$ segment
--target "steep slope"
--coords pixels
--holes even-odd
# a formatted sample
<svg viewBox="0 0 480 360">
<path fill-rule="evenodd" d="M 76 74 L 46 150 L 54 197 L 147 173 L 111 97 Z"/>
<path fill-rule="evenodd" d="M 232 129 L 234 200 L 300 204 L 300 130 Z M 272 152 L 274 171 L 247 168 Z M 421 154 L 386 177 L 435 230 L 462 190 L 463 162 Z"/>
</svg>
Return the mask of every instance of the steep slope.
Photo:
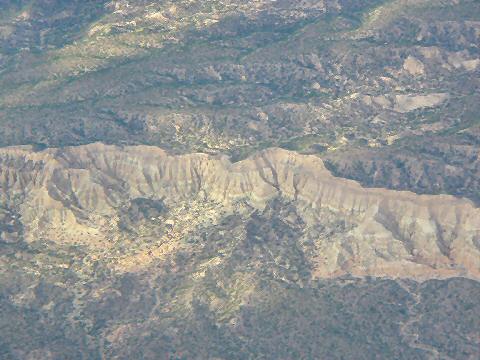
<svg viewBox="0 0 480 360">
<path fill-rule="evenodd" d="M 125 254 L 112 265 L 120 271 L 129 271 L 185 247 L 183 238 L 201 224 L 212 224 L 235 212 L 241 206 L 262 211 L 271 200 L 278 198 L 293 202 L 302 220 L 302 238 L 312 242 L 308 262 L 312 265 L 314 277 L 330 277 L 345 274 L 422 278 L 459 276 L 480 277 L 480 211 L 471 202 L 449 196 L 420 196 L 412 193 L 378 189 L 365 189 L 355 182 L 333 177 L 319 158 L 277 149 L 265 150 L 245 160 L 231 164 L 226 157 L 198 154 L 173 156 L 158 148 L 142 146 L 120 148 L 97 143 L 85 146 L 34 152 L 28 147 L 2 149 L 0 174 L 2 190 L 2 208 L 13 220 L 1 234 L 4 241 L 35 241 L 42 239 L 60 244 L 77 244 L 91 248 L 92 254 L 111 251 L 120 240 L 127 238 L 125 218 L 143 212 L 148 241 L 147 247 L 131 256 Z M 137 247 L 145 245 L 140 237 L 135 239 Z M 319 224 L 331 230 L 319 232 Z M 334 228 L 339 221 L 344 226 Z"/>
<path fill-rule="evenodd" d="M 0 360 L 164 359 L 309 359 L 478 359 L 480 346 L 480 91 L 480 1 L 469 0 L 0 0 Z"/>
<path fill-rule="evenodd" d="M 430 194 L 447 193 L 479 201 L 478 167 L 475 159 L 456 161 L 465 146 L 469 152 L 478 153 L 478 136 L 480 8 L 477 1 L 412 0 L 230 1 L 62 1 L 6 2 L 0 22 L 0 145 L 37 144 L 41 146 L 78 145 L 97 141 L 119 144 L 150 144 L 181 153 L 200 152 L 229 154 L 240 159 L 260 148 L 276 146 L 308 153 L 322 153 L 338 170 L 337 175 L 360 180 L 364 186 L 379 186 Z M 359 159 L 363 173 L 350 159 Z M 429 136 L 431 146 L 424 146 L 424 136 Z M 371 163 L 386 171 L 371 171 Z M 415 163 L 419 166 L 398 166 L 404 163 Z"/>
</svg>

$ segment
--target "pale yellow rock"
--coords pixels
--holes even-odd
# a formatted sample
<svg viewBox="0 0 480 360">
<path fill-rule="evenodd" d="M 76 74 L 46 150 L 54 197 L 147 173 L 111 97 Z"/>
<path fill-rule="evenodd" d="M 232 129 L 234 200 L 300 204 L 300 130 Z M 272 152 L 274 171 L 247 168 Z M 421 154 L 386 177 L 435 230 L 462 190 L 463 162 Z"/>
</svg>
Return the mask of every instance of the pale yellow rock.
<svg viewBox="0 0 480 360">
<path fill-rule="evenodd" d="M 334 177 L 325 167 L 321 159 L 279 149 L 264 150 L 243 161 L 232 163 L 224 156 L 197 154 L 173 156 L 158 148 L 146 146 L 118 147 L 98 143 L 84 146 L 33 152 L 27 146 L 0 149 L 0 201 L 4 207 L 18 206 L 25 231 L 26 242 L 41 238 L 61 243 L 79 243 L 95 249 L 107 249 L 115 238 L 122 235 L 117 226 L 118 208 L 138 197 L 158 199 L 165 198 L 170 203 L 191 203 L 193 198 L 204 198 L 217 204 L 217 208 L 187 216 L 189 208 L 175 218 L 170 237 L 132 256 L 120 257 L 116 265 L 123 271 L 136 271 L 156 258 L 160 259 L 180 249 L 182 237 L 195 229 L 199 215 L 215 219 L 221 216 L 220 209 L 230 209 L 235 202 L 245 199 L 251 206 L 261 209 L 271 199 L 279 195 L 294 201 L 300 209 L 307 209 L 320 219 L 327 212 L 332 216 L 348 220 L 356 225 L 344 237 L 327 242 L 319 238 L 316 244 L 317 254 L 314 260 L 316 276 L 329 277 L 349 273 L 360 275 L 424 278 L 458 276 L 480 278 L 480 210 L 469 201 L 445 195 L 430 196 L 392 190 L 363 188 L 357 182 Z M 350 245 L 346 251 L 345 242 Z"/>
<path fill-rule="evenodd" d="M 474 71 L 480 64 L 480 59 L 473 59 L 469 58 L 469 54 L 466 52 L 453 52 L 448 55 L 448 63 L 456 69 L 464 69 L 468 71 Z"/>
<path fill-rule="evenodd" d="M 395 100 L 394 111 L 401 113 L 405 113 L 424 108 L 433 108 L 438 106 L 445 102 L 449 98 L 448 94 L 444 93 L 434 93 L 430 94 L 423 95 L 407 94 L 399 94 L 395 96 Z"/>
<path fill-rule="evenodd" d="M 410 74 L 414 76 L 424 75 L 425 71 L 425 67 L 423 63 L 419 60 L 412 56 L 408 56 L 405 60 L 403 66 L 404 70 L 405 70 Z"/>
</svg>

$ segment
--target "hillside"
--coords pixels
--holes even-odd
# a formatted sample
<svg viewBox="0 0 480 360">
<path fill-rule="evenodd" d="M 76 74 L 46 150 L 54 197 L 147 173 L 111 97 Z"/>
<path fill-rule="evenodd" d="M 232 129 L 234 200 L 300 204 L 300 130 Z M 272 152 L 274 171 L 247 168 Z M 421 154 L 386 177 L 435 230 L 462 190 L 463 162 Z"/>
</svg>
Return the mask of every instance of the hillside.
<svg viewBox="0 0 480 360">
<path fill-rule="evenodd" d="M 475 0 L 111 0 L 0 0 L 0 358 L 9 360 L 106 359 L 478 359 L 480 346 L 480 49 L 480 3 Z"/>
<path fill-rule="evenodd" d="M 0 22 L 2 51 L 0 62 L 0 145 L 36 144 L 43 146 L 77 145 L 97 141 L 118 144 L 150 144 L 182 153 L 195 151 L 225 153 L 240 159 L 257 148 L 278 146 L 303 152 L 324 154 L 340 175 L 360 180 L 363 184 L 432 194 L 449 193 L 479 201 L 478 138 L 480 4 L 475 1 L 374 0 L 276 1 L 174 1 L 148 2 L 138 0 L 105 2 L 61 1 L 7 2 Z"/>
<path fill-rule="evenodd" d="M 314 358 L 314 354 L 337 358 L 352 358 L 358 350 L 364 359 L 370 350 L 398 358 L 427 358 L 432 354 L 459 354 L 441 335 L 422 330 L 431 322 L 448 321 L 467 360 L 475 351 L 479 309 L 474 305 L 480 273 L 480 211 L 469 201 L 447 196 L 430 196 L 380 189 L 367 189 L 352 181 L 333 177 L 319 158 L 279 149 L 266 150 L 234 164 L 224 156 L 199 154 L 171 155 L 158 148 L 145 146 L 121 147 L 93 144 L 85 146 L 35 151 L 30 147 L 10 147 L 0 151 L 1 226 L 0 230 L 1 280 L 7 286 L 3 303 L 7 339 L 5 356 L 55 358 L 72 347 L 77 351 L 74 358 L 112 358 L 152 358 L 161 351 L 171 355 L 180 350 L 183 358 L 255 358 L 259 356 Z M 50 330 L 45 334 L 27 335 L 37 316 Z M 368 329 L 368 340 L 363 332 L 374 317 L 390 329 Z M 56 331 L 68 332 L 55 345 L 46 340 Z M 24 335 L 28 350 L 18 348 L 15 333 Z M 256 331 L 268 331 L 281 337 L 255 338 Z M 447 320 L 431 318 L 432 307 Z M 430 286 L 443 295 L 431 300 Z M 314 335 L 322 322 L 329 324 L 321 334 Z M 280 340 L 298 333 L 296 340 Z M 377 306 L 365 298 L 374 295 Z M 32 313 L 20 323 L 17 317 Z M 467 323 L 460 316 L 473 315 Z M 457 309 L 445 315 L 449 305 Z M 278 341 L 287 341 L 288 347 L 281 347 Z M 339 317 L 331 317 L 334 306 Z M 287 323 L 294 327 L 279 331 Z M 48 345 L 37 348 L 44 340 Z M 191 351 L 201 349 L 200 355 Z"/>
</svg>

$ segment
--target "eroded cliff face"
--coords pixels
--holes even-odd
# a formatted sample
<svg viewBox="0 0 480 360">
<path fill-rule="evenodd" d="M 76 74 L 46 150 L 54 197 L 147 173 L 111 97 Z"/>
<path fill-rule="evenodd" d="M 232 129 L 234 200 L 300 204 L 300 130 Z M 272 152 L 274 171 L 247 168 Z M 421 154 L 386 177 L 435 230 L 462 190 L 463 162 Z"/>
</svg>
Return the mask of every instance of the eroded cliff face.
<svg viewBox="0 0 480 360">
<path fill-rule="evenodd" d="M 429 196 L 391 190 L 362 188 L 357 182 L 333 177 L 320 158 L 277 149 L 265 150 L 243 161 L 232 163 L 226 157 L 197 154 L 173 156 L 158 148 L 144 146 L 120 147 L 97 144 L 35 152 L 29 147 L 4 148 L 0 153 L 0 219 L 5 225 L 0 228 L 1 242 L 32 242 L 40 239 L 57 243 L 88 247 L 92 258 L 112 257 L 111 268 L 121 272 L 140 270 L 149 264 L 188 245 L 185 239 L 201 224 L 214 224 L 230 214 L 249 211 L 262 211 L 270 200 L 280 197 L 294 204 L 303 224 L 298 234 L 303 240 L 314 277 L 333 277 L 345 274 L 420 278 L 461 276 L 480 278 L 480 211 L 470 201 L 442 195 Z M 127 254 L 118 251 L 118 245 L 124 238 L 136 243 L 135 251 Z M 153 213 L 144 211 L 139 198 L 160 204 Z M 135 234 L 128 230 L 128 226 L 135 228 Z"/>
</svg>

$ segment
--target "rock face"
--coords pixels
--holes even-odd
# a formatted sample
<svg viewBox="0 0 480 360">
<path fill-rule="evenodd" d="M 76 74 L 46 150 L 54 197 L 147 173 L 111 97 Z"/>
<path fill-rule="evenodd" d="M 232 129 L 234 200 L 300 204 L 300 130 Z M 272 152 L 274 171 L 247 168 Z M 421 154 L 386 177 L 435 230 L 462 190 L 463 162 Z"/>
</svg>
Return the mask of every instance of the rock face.
<svg viewBox="0 0 480 360">
<path fill-rule="evenodd" d="M 438 106 L 444 102 L 448 99 L 448 94 L 436 93 L 438 94 L 418 95 L 396 95 L 396 102 L 394 110 L 401 113 L 405 113 L 422 108 L 428 108 Z"/>
<path fill-rule="evenodd" d="M 422 62 L 421 62 L 417 59 L 411 56 L 408 56 L 403 65 L 403 68 L 409 73 L 414 76 L 416 76 L 423 75 L 425 71 L 425 68 Z"/>
<path fill-rule="evenodd" d="M 139 198 L 165 201 L 168 206 L 200 198 L 216 205 L 216 212 L 229 213 L 239 201 L 261 211 L 272 198 L 281 197 L 293 202 L 298 209 L 305 223 L 305 231 L 313 242 L 315 250 L 309 259 L 314 266 L 316 277 L 333 277 L 345 274 L 423 278 L 461 276 L 480 278 L 480 210 L 469 201 L 444 195 L 430 196 L 390 190 L 362 188 L 357 182 L 333 177 L 319 158 L 278 149 L 265 150 L 243 161 L 231 163 L 227 157 L 196 154 L 173 156 L 158 148 L 145 146 L 123 147 L 97 144 L 36 152 L 29 147 L 3 148 L 0 153 L 0 206 L 15 225 L 0 231 L 1 241 L 34 241 L 43 238 L 57 243 L 82 245 L 93 250 L 111 248 L 123 231 L 120 225 L 120 210 L 131 201 Z M 332 237 L 316 235 L 309 230 L 329 219 L 336 219 L 348 224 L 345 230 Z M 175 244 L 170 244 L 167 251 L 175 251 Z"/>
</svg>

